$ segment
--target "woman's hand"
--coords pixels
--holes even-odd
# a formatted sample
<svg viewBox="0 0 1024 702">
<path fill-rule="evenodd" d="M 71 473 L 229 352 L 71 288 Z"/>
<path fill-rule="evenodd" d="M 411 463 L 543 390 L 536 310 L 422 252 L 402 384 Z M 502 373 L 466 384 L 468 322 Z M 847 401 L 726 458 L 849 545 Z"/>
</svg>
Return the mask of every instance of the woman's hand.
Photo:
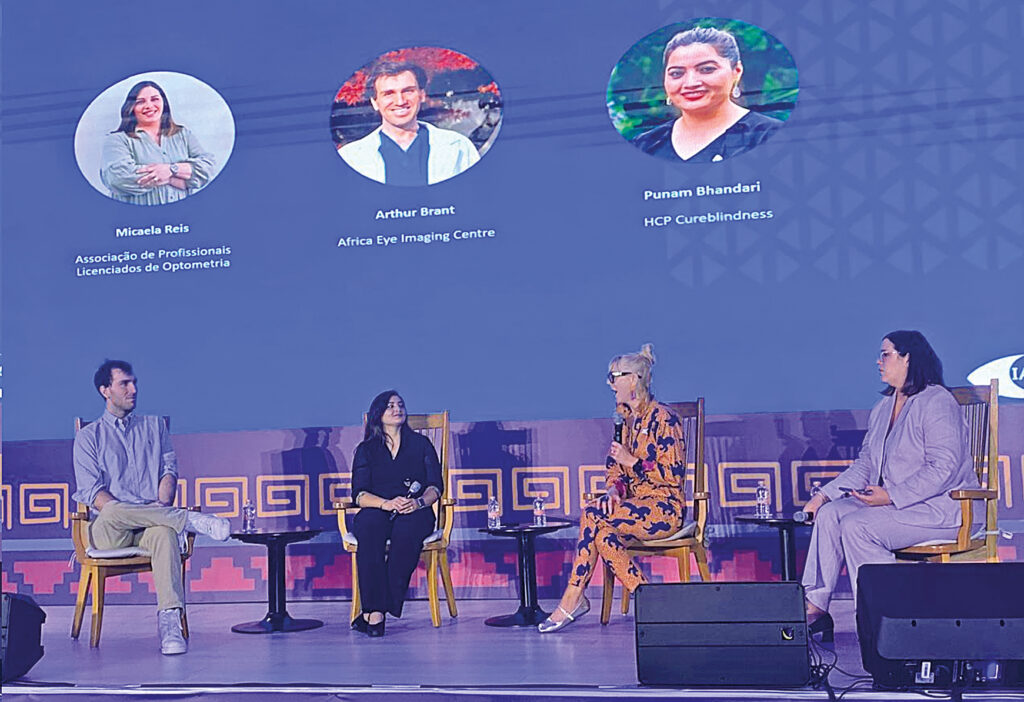
<svg viewBox="0 0 1024 702">
<path fill-rule="evenodd" d="M 622 498 L 615 487 L 611 486 L 607 490 L 606 494 L 599 497 L 589 504 L 596 505 L 606 515 L 611 515 L 617 507 L 622 502 Z"/>
<path fill-rule="evenodd" d="M 168 184 L 172 176 L 170 164 L 150 164 L 142 166 L 136 170 L 138 177 L 137 181 L 140 186 L 145 187 L 156 187 Z"/>
<path fill-rule="evenodd" d="M 639 459 L 631 454 L 621 443 L 612 441 L 609 451 L 609 455 L 619 464 L 625 466 L 631 466 L 636 463 Z"/>
<path fill-rule="evenodd" d="M 864 503 L 870 506 L 882 506 L 892 504 L 891 498 L 886 490 L 880 486 L 871 485 L 864 488 L 862 492 L 854 491 L 849 494 Z"/>
<path fill-rule="evenodd" d="M 827 502 L 827 498 L 824 494 L 819 492 L 804 505 L 803 511 L 811 515 L 816 515 L 817 510 Z"/>
<path fill-rule="evenodd" d="M 382 510 L 402 514 L 408 514 L 416 510 L 418 506 L 415 500 L 407 497 L 396 497 L 389 500 L 385 500 L 381 507 Z"/>
<path fill-rule="evenodd" d="M 622 499 L 614 489 L 608 492 L 600 501 L 601 506 L 606 516 L 610 516 L 622 501 Z"/>
</svg>

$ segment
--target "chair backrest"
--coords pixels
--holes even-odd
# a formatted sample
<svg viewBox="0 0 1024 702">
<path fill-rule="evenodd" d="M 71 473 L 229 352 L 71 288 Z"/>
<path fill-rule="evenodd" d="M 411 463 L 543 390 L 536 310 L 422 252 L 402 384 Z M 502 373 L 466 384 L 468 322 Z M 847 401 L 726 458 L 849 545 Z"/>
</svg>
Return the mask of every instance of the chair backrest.
<svg viewBox="0 0 1024 702">
<path fill-rule="evenodd" d="M 438 413 L 416 414 L 407 414 L 407 421 L 409 428 L 428 438 L 438 452 L 442 475 L 442 481 L 445 496 L 450 494 L 449 471 L 450 436 L 449 419 L 449 412 L 446 410 Z M 450 531 L 450 525 L 445 524 L 445 510 L 440 509 L 440 499 L 434 503 L 433 507 L 437 520 L 437 529 L 446 528 Z M 365 428 L 367 417 L 365 413 L 362 421 Z"/>
<path fill-rule="evenodd" d="M 962 408 L 968 427 L 971 454 L 975 471 L 981 488 L 998 492 L 999 486 L 998 457 L 998 379 L 992 379 L 989 386 L 965 386 L 948 388 Z"/>
<path fill-rule="evenodd" d="M 707 472 L 705 462 L 705 399 L 699 396 L 695 401 L 666 403 L 679 415 L 683 422 L 683 433 L 686 446 L 687 461 L 689 465 L 691 455 L 693 462 L 693 494 L 696 498 L 691 500 L 692 518 L 697 524 L 697 537 L 704 533 L 709 509 L 709 500 L 699 497 L 707 491 Z M 682 487 L 685 493 L 685 475 Z"/>
</svg>

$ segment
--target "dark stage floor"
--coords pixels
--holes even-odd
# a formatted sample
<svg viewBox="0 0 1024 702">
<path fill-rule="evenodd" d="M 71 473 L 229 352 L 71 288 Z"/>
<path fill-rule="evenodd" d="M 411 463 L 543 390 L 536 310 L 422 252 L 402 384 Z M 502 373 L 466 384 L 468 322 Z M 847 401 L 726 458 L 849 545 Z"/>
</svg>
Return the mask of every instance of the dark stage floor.
<svg viewBox="0 0 1024 702">
<path fill-rule="evenodd" d="M 80 641 L 68 637 L 72 608 L 48 607 L 44 635 L 45 656 L 21 683 L 3 687 L 8 700 L 111 699 L 275 699 L 304 700 L 373 698 L 489 700 L 504 699 L 655 699 L 668 697 L 702 700 L 746 700 L 829 699 L 825 692 L 812 690 L 690 690 L 641 688 L 636 681 L 633 616 L 614 615 L 609 626 L 601 626 L 595 611 L 558 634 L 542 636 L 532 629 L 495 629 L 482 624 L 488 616 L 514 611 L 515 601 L 460 601 L 457 621 L 444 616 L 442 628 L 432 628 L 425 601 L 408 602 L 404 619 L 389 621 L 386 637 L 372 640 L 348 629 L 348 602 L 289 604 L 291 615 L 325 620 L 323 628 L 286 634 L 246 635 L 230 632 L 232 625 L 261 617 L 266 607 L 259 604 L 209 604 L 190 607 L 192 638 L 188 655 L 167 657 L 158 654 L 155 611 L 150 606 L 107 606 L 101 648 L 88 647 L 88 614 Z M 850 601 L 835 604 L 837 666 L 829 678 L 837 692 L 857 681 L 852 676 L 863 675 Z M 923 699 L 919 694 L 872 692 L 869 687 L 852 689 L 844 699 Z M 973 694 L 966 696 L 973 699 L 1024 699 L 1024 694 Z"/>
</svg>

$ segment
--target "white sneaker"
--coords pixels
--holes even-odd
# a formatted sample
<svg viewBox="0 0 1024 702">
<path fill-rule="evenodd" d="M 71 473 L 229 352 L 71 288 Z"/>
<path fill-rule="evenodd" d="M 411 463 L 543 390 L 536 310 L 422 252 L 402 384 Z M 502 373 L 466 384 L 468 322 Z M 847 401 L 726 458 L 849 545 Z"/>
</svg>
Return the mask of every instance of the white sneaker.
<svg viewBox="0 0 1024 702">
<path fill-rule="evenodd" d="M 188 511 L 186 529 L 193 532 L 206 535 L 218 541 L 224 541 L 228 539 L 230 535 L 230 522 L 224 518 L 205 514 L 198 512 Z"/>
<path fill-rule="evenodd" d="M 161 642 L 161 653 L 165 655 L 172 655 L 187 653 L 187 644 L 183 635 L 179 609 L 166 609 L 158 611 L 158 630 Z"/>
</svg>

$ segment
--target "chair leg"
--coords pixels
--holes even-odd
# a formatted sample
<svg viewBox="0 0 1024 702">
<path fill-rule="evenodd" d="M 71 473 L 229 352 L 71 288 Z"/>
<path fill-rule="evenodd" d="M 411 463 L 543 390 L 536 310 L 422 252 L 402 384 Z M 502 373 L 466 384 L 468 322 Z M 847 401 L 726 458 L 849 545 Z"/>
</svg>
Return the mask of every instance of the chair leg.
<svg viewBox="0 0 1024 702">
<path fill-rule="evenodd" d="M 78 639 L 83 619 L 88 592 L 93 574 L 93 567 L 82 565 L 81 569 L 78 592 L 76 598 L 76 602 L 71 631 L 71 638 Z"/>
<path fill-rule="evenodd" d="M 92 593 L 92 609 L 90 643 L 90 647 L 98 647 L 101 633 L 105 591 L 105 584 L 106 574 L 103 568 L 99 566 L 96 570 L 94 577 L 95 580 Z"/>
<path fill-rule="evenodd" d="M 356 559 L 356 554 L 352 552 L 351 557 L 352 589 L 352 602 L 350 616 L 350 622 L 354 622 L 357 617 L 361 615 L 361 605 L 358 573 Z"/>
<path fill-rule="evenodd" d="M 180 615 L 183 635 L 186 640 L 189 638 L 189 631 L 187 615 L 187 607 L 183 598 L 183 601 Z M 186 586 L 187 582 L 186 578 L 185 559 L 182 562 L 182 578 L 183 594 L 187 592 Z"/>
<path fill-rule="evenodd" d="M 601 624 L 605 625 L 609 622 L 613 596 L 615 575 L 608 563 L 604 563 L 604 574 L 602 592 Z"/>
<path fill-rule="evenodd" d="M 701 546 L 693 549 L 694 556 L 697 563 L 698 571 L 703 582 L 711 582 L 711 578 L 708 563 L 706 551 Z"/>
<path fill-rule="evenodd" d="M 458 614 L 448 559 L 447 550 L 440 553 L 441 576 L 446 595 L 449 612 L 451 617 L 456 618 Z"/>
<path fill-rule="evenodd" d="M 677 556 L 677 564 L 679 579 L 681 583 L 689 583 L 691 574 L 690 567 L 690 552 L 688 548 L 683 554 Z"/>
<path fill-rule="evenodd" d="M 621 613 L 626 616 L 629 612 L 630 598 L 630 593 L 624 585 L 621 589 Z"/>
<path fill-rule="evenodd" d="M 438 572 L 439 565 L 437 557 L 437 552 L 431 551 L 426 559 L 427 569 L 428 595 L 432 625 L 436 628 L 441 626 L 438 584 Z"/>
</svg>

